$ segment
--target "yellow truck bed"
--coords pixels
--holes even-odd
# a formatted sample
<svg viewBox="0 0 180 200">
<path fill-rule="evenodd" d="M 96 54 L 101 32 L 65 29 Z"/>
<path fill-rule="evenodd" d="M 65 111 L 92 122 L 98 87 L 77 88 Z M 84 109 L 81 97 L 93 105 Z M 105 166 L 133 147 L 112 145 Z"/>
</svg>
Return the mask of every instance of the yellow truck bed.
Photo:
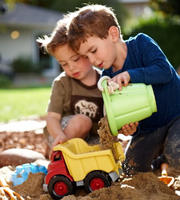
<svg viewBox="0 0 180 200">
<path fill-rule="evenodd" d="M 116 163 L 115 161 L 111 150 L 100 150 L 99 146 L 97 145 L 90 146 L 83 140 L 79 138 L 75 138 L 75 139 L 68 140 L 67 142 L 58 145 L 53 148 L 54 151 L 62 151 L 66 164 L 70 174 L 74 179 L 74 181 L 78 181 L 83 180 L 88 173 L 92 171 L 98 170 L 103 171 L 107 173 L 114 171 L 119 175 L 119 167 L 121 170 L 121 164 L 120 162 Z M 118 153 L 122 156 L 124 156 L 120 143 L 116 143 Z"/>
</svg>

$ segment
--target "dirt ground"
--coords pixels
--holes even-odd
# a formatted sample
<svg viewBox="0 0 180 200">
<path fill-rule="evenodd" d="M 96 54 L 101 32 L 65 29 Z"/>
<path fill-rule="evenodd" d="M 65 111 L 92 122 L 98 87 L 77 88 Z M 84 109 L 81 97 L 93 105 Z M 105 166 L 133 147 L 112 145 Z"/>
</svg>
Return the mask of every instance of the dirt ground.
<svg viewBox="0 0 180 200">
<path fill-rule="evenodd" d="M 180 200 L 180 174 L 171 170 L 169 167 L 168 171 L 168 175 L 174 177 L 174 182 L 171 187 L 167 187 L 163 182 L 158 179 L 160 172 L 155 173 L 157 174 L 149 173 L 140 173 L 131 177 L 124 177 L 122 174 L 119 181 L 114 183 L 108 188 L 104 188 L 93 192 L 89 194 L 86 193 L 83 187 L 77 188 L 74 194 L 63 198 L 63 200 L 92 200 L 90 199 L 101 200 L 117 199 L 126 200 L 144 200 L 148 199 L 165 200 Z M 19 148 L 30 149 L 39 152 L 47 158 L 48 152 L 49 151 L 41 130 L 26 130 L 27 127 L 23 129 L 27 131 L 17 131 L 6 130 L 0 131 L 0 154 L 5 150 L 11 148 Z M 12 186 L 10 179 L 11 174 L 15 171 L 15 167 L 12 163 L 12 165 L 4 166 L 0 168 L 0 177 L 2 177 L 6 180 L 10 187 L 11 191 L 18 193 L 21 197 L 14 197 L 14 199 L 37 200 L 50 200 L 52 199 L 49 194 L 43 191 L 44 174 L 40 172 L 35 174 L 30 173 L 27 180 L 20 185 Z M 9 200 L 10 198 L 7 192 L 3 195 L 4 187 L 0 187 L 0 200 Z M 36 121 L 41 121 L 44 119 L 39 119 Z M 0 130 L 1 130 L 1 123 L 0 125 Z"/>
</svg>

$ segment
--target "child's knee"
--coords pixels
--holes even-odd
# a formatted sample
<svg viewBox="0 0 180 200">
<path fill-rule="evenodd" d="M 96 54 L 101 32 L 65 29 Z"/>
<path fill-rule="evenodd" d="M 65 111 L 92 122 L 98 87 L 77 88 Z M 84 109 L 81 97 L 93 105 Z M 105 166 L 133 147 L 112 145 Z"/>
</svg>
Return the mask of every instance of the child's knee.
<svg viewBox="0 0 180 200">
<path fill-rule="evenodd" d="M 180 139 L 179 135 L 180 125 L 178 121 L 176 122 L 175 122 L 171 128 L 170 128 L 166 139 L 164 151 L 166 157 L 169 163 L 169 165 L 175 168 L 180 170 Z"/>
<path fill-rule="evenodd" d="M 88 130 L 89 132 L 92 126 L 92 121 L 89 117 L 85 115 L 79 114 L 80 115 L 76 115 L 76 124 L 78 129 L 81 129 L 78 131 L 82 131 L 80 130 L 87 132 Z"/>
<path fill-rule="evenodd" d="M 171 145 L 169 141 L 168 145 L 167 143 L 165 148 L 164 152 L 165 150 L 165 155 L 168 161 L 169 165 L 175 168 L 176 169 L 180 170 L 180 143 L 176 144 L 178 143 L 173 143 L 172 141 Z"/>
<path fill-rule="evenodd" d="M 168 141 L 166 141 L 165 146 L 164 152 L 167 159 L 169 163 L 169 165 L 175 168 L 180 170 L 180 140 L 177 138 L 175 141 L 172 137 L 170 140 L 170 137 Z"/>
<path fill-rule="evenodd" d="M 92 127 L 92 121 L 88 116 L 80 114 L 73 116 L 70 121 L 69 121 L 67 126 L 64 130 L 65 134 L 69 136 L 68 137 L 72 138 L 77 137 L 84 138 L 82 139 L 86 138 L 90 131 Z"/>
</svg>

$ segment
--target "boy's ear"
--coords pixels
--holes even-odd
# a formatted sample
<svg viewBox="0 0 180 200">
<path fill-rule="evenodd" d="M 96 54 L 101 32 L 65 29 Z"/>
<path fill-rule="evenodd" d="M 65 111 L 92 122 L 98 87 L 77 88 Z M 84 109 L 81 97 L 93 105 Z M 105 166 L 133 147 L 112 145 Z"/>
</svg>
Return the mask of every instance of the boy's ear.
<svg viewBox="0 0 180 200">
<path fill-rule="evenodd" d="M 120 37 L 118 28 L 115 26 L 111 26 L 108 31 L 108 33 L 111 38 L 113 42 L 117 42 L 118 41 Z"/>
</svg>

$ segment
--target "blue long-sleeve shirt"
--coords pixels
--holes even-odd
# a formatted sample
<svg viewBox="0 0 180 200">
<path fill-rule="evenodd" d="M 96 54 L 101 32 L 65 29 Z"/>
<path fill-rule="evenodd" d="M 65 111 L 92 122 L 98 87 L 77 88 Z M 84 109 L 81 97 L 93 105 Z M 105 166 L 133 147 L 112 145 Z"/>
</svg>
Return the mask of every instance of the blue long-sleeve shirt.
<svg viewBox="0 0 180 200">
<path fill-rule="evenodd" d="M 128 71 L 131 78 L 131 83 L 140 83 L 151 84 L 153 88 L 155 96 L 157 107 L 157 112 L 152 114 L 149 118 L 145 119 L 140 122 L 139 129 L 140 133 L 151 132 L 162 126 L 166 124 L 173 119 L 180 115 L 180 78 L 158 45 L 153 39 L 148 36 L 141 33 L 136 36 L 132 37 L 125 41 L 127 45 L 127 56 L 124 63 L 122 69 L 117 71 L 113 73 L 112 66 L 108 69 L 103 71 L 102 76 L 106 75 L 112 78 L 121 72 Z"/>
</svg>

